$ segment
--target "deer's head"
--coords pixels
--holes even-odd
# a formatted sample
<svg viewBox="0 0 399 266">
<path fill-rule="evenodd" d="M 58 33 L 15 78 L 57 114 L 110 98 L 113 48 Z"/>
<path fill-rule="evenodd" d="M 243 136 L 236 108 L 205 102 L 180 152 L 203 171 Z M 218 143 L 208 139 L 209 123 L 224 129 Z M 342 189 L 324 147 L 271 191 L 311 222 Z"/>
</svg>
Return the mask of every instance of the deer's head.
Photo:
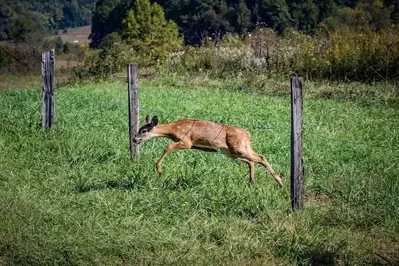
<svg viewBox="0 0 399 266">
<path fill-rule="evenodd" d="M 146 141 L 154 137 L 156 137 L 156 135 L 152 132 L 155 127 L 158 123 L 158 119 L 157 116 L 151 117 L 148 113 L 145 119 L 145 123 L 141 126 L 132 142 L 134 142 L 138 144 L 142 142 Z"/>
</svg>

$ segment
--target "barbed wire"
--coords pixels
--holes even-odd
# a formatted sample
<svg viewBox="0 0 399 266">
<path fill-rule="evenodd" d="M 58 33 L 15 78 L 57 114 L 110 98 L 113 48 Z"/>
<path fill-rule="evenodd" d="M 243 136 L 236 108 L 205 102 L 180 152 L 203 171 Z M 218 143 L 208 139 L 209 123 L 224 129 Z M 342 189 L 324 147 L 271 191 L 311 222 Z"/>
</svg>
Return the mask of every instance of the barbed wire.
<svg viewBox="0 0 399 266">
<path fill-rule="evenodd" d="M 337 139 L 323 136 L 322 138 L 325 139 L 329 139 L 327 140 L 338 142 L 345 143 L 353 145 L 358 145 L 371 147 L 376 148 L 382 148 L 386 149 L 399 150 L 399 144 L 398 146 L 392 145 L 390 146 L 377 143 L 375 143 L 375 142 L 371 144 L 369 143 L 358 141 L 349 140 L 341 139 Z"/>
<path fill-rule="evenodd" d="M 14 81 L 2 81 L 0 85 L 0 87 L 4 87 L 3 84 L 9 84 L 18 85 L 34 87 L 35 86 L 41 86 L 42 84 L 41 82 L 33 83 L 22 82 Z"/>
<path fill-rule="evenodd" d="M 312 138 L 320 138 L 327 139 L 331 141 L 337 142 L 349 145 L 364 146 L 375 148 L 381 148 L 386 149 L 399 150 L 399 145 L 387 145 L 375 142 L 371 143 L 362 141 L 356 141 L 349 139 L 335 138 L 323 136 L 319 137 L 316 133 Z M 283 128 L 273 125 L 261 125 L 257 126 L 249 125 L 245 123 L 238 123 L 235 121 L 226 121 L 216 120 L 213 122 L 218 123 L 227 124 L 244 128 L 259 131 L 271 131 L 283 133 L 290 134 L 290 128 Z M 41 80 L 36 83 L 30 83 L 17 81 L 13 81 L 5 80 L 0 85 L 0 89 L 3 84 L 11 84 L 20 86 L 33 87 L 41 87 L 42 85 Z M 238 91 L 253 95 L 270 95 L 270 93 L 243 88 L 239 88 Z M 125 83 L 129 82 L 126 75 L 120 75 L 120 73 L 111 74 L 111 78 L 122 79 Z M 313 134 L 307 130 L 303 130 L 302 138 L 306 137 L 307 134 Z M 106 74 L 102 71 L 92 71 L 91 74 Z"/>
<path fill-rule="evenodd" d="M 386 149 L 399 150 L 399 145 L 387 145 L 379 143 L 373 142 L 373 143 L 362 141 L 357 141 L 350 139 L 335 138 L 323 136 L 319 136 L 316 134 L 307 130 L 303 131 L 302 138 L 307 137 L 306 135 L 313 134 L 312 138 L 327 139 L 331 141 L 347 144 L 349 145 L 364 146 L 375 148 L 382 148 Z M 236 126 L 252 130 L 261 131 L 272 131 L 287 134 L 287 135 L 291 134 L 290 128 L 283 128 L 271 125 L 265 125 L 255 126 L 244 123 L 235 122 L 231 121 L 217 121 L 217 120 L 213 122 L 220 123 L 225 123 L 234 126 Z"/>
</svg>

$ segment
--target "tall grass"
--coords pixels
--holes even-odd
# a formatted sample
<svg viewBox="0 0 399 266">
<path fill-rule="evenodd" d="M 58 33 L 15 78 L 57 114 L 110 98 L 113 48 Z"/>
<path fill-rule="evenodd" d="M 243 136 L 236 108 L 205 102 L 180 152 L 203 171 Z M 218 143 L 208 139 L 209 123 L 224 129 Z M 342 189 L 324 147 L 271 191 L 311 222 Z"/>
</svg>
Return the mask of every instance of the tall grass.
<svg viewBox="0 0 399 266">
<path fill-rule="evenodd" d="M 244 127 L 251 132 L 254 149 L 267 157 L 275 169 L 285 177 L 285 187 L 281 189 L 263 168 L 256 168 L 255 186 L 248 187 L 248 166 L 217 154 L 194 151 L 178 151 L 170 153 L 164 162 L 163 177 L 155 173 L 155 163 L 169 141 L 158 139 L 142 144 L 139 162 L 132 162 L 129 157 L 127 121 L 127 86 L 120 82 L 78 86 L 56 89 L 56 126 L 51 132 L 43 132 L 40 128 L 41 89 L 37 88 L 17 91 L 8 90 L 0 93 L 0 263 L 8 265 L 139 265 L 143 264 L 210 265 L 228 264 L 305 265 L 387 265 L 398 262 L 399 218 L 399 188 L 398 173 L 399 167 L 398 108 L 384 105 L 364 105 L 353 102 L 304 98 L 304 153 L 307 201 L 304 209 L 296 215 L 290 213 L 289 188 L 289 97 L 264 95 L 224 89 L 223 83 L 216 86 L 173 84 L 169 80 L 157 79 L 140 84 L 140 115 L 142 119 L 147 112 L 158 116 L 163 123 L 186 117 L 197 117 Z"/>
<path fill-rule="evenodd" d="M 240 38 L 236 36 L 227 35 L 219 42 L 215 44 L 210 43 L 200 48 L 189 47 L 184 51 L 172 54 L 165 63 L 165 70 L 170 71 L 182 72 L 191 71 L 211 71 L 215 76 L 222 77 L 240 75 L 254 77 L 260 74 L 266 74 L 270 76 L 287 76 L 295 74 L 314 80 L 360 81 L 365 83 L 378 81 L 391 82 L 396 82 L 399 77 L 398 67 L 399 49 L 399 26 L 376 32 L 369 31 L 359 32 L 349 29 L 332 32 L 320 29 L 317 34 L 311 36 L 294 31 L 288 31 L 283 35 L 279 35 L 271 29 L 265 28 L 258 29 L 248 36 Z"/>
</svg>

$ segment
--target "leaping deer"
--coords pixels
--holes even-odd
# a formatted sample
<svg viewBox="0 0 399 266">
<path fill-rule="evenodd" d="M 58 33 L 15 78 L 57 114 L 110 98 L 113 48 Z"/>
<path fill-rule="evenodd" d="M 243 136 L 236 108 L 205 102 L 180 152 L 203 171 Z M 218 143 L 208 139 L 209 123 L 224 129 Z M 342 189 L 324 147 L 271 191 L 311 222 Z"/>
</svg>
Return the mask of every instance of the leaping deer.
<svg viewBox="0 0 399 266">
<path fill-rule="evenodd" d="M 157 161 L 156 168 L 158 173 L 162 174 L 162 162 L 171 150 L 194 149 L 210 152 L 215 152 L 219 150 L 223 151 L 225 155 L 246 162 L 249 167 L 249 180 L 252 185 L 254 181 L 254 164 L 258 163 L 264 166 L 271 174 L 276 181 L 282 186 L 283 184 L 280 176 L 275 173 L 271 166 L 263 155 L 256 154 L 251 147 L 250 140 L 250 134 L 245 130 L 241 128 L 197 119 L 181 119 L 175 122 L 164 124 L 158 124 L 158 119 L 155 115 L 152 119 L 149 114 L 146 117 L 144 125 L 141 126 L 133 141 L 138 144 L 142 142 L 146 141 L 155 137 L 162 137 L 170 139 L 175 142 L 168 145 L 160 159 Z"/>
</svg>

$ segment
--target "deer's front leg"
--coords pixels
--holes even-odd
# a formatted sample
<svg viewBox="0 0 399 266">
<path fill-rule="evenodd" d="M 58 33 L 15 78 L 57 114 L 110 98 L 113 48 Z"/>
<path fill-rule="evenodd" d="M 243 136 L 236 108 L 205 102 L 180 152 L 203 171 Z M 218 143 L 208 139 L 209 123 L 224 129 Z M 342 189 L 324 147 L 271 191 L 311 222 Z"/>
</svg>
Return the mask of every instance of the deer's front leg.
<svg viewBox="0 0 399 266">
<path fill-rule="evenodd" d="M 178 143 L 173 143 L 168 145 L 165 150 L 163 154 L 159 160 L 157 161 L 156 168 L 158 173 L 161 174 L 162 172 L 162 162 L 166 156 L 168 152 L 178 149 L 190 149 L 192 145 L 190 144 L 192 143 L 182 142 L 176 142 Z"/>
</svg>

